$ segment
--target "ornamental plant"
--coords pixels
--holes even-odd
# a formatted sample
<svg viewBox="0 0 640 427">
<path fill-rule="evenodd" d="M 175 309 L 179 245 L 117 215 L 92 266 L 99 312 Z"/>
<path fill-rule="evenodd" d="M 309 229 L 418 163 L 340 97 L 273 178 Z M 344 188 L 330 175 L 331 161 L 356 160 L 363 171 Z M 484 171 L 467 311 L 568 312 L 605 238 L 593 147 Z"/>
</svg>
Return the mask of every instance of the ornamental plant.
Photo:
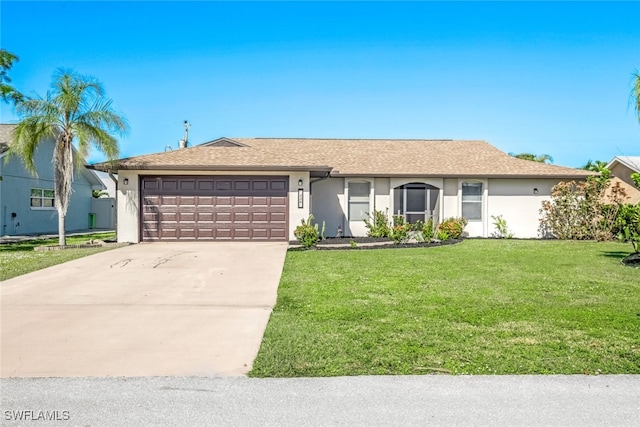
<svg viewBox="0 0 640 427">
<path fill-rule="evenodd" d="M 430 219 L 426 222 L 420 224 L 420 228 L 417 230 L 421 232 L 423 240 L 427 242 L 431 241 L 435 234 L 434 223 L 433 218 L 428 218 Z"/>
<path fill-rule="evenodd" d="M 389 222 L 388 213 L 388 209 L 384 211 L 374 210 L 372 214 L 367 213 L 367 218 L 363 220 L 367 229 L 367 236 L 371 237 L 375 237 L 382 238 L 389 237 L 391 232 Z"/>
<path fill-rule="evenodd" d="M 513 233 L 509 231 L 506 219 L 503 218 L 502 215 L 494 216 L 492 214 L 493 223 L 495 230 L 494 237 L 499 238 L 503 238 L 510 239 L 514 237 Z"/>
<path fill-rule="evenodd" d="M 390 228 L 390 234 L 389 236 L 392 240 L 394 244 L 404 244 L 409 240 L 413 226 L 410 223 L 406 222 L 404 216 L 393 216 L 393 224 Z"/>
<path fill-rule="evenodd" d="M 298 225 L 294 231 L 294 235 L 303 247 L 308 249 L 316 246 L 317 243 L 320 237 L 320 233 L 318 229 L 318 224 L 312 224 L 314 217 L 311 213 L 307 220 L 303 219 L 301 221 L 301 225 Z"/>
<path fill-rule="evenodd" d="M 438 237 L 440 240 L 440 231 L 443 231 L 447 234 L 448 238 L 457 239 L 461 237 L 465 227 L 468 222 L 466 218 L 460 217 L 451 217 L 446 219 L 438 225 L 437 232 Z"/>
</svg>

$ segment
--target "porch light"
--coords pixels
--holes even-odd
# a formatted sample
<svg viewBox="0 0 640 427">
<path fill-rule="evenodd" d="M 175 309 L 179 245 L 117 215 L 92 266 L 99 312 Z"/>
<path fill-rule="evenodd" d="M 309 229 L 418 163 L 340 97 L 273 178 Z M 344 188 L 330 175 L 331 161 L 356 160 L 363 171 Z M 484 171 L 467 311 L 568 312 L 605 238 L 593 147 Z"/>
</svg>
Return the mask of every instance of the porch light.
<svg viewBox="0 0 640 427">
<path fill-rule="evenodd" d="M 301 187 L 302 187 L 303 183 L 303 181 L 304 180 L 300 179 L 298 181 L 298 186 Z"/>
<path fill-rule="evenodd" d="M 533 194 L 538 194 L 539 191 L 538 188 L 534 188 L 533 190 Z"/>
<path fill-rule="evenodd" d="M 129 181 L 128 178 L 124 178 L 123 183 L 124 185 L 128 185 Z"/>
</svg>

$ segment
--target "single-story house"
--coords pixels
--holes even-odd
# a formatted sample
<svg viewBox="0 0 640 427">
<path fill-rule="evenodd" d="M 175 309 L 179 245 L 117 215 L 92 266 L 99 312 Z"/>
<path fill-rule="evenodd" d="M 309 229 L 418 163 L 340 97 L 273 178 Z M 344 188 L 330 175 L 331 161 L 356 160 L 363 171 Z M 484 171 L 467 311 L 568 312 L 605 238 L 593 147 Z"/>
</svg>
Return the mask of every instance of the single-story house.
<svg viewBox="0 0 640 427">
<path fill-rule="evenodd" d="M 616 156 L 606 166 L 611 172 L 614 183 L 619 182 L 621 186 L 625 189 L 629 203 L 636 203 L 640 202 L 640 190 L 636 188 L 631 176 L 634 173 L 640 173 L 640 156 Z"/>
<path fill-rule="evenodd" d="M 6 159 L 11 142 L 11 134 L 16 125 L 10 124 L 0 124 L 0 235 L 22 235 L 58 233 L 58 215 L 54 203 L 54 174 L 52 162 L 55 142 L 51 140 L 43 141 L 34 152 L 34 160 L 37 176 L 33 175 L 25 168 L 21 159 L 15 155 Z M 75 170 L 72 187 L 72 193 L 66 218 L 66 231 L 87 230 L 91 225 L 89 215 L 92 211 L 92 190 L 96 189 L 101 190 L 105 188 L 93 170 L 81 168 Z"/>
<path fill-rule="evenodd" d="M 490 237 L 494 231 L 492 216 L 502 215 L 515 237 L 534 238 L 538 235 L 541 202 L 550 197 L 552 187 L 560 181 L 584 179 L 593 172 L 513 158 L 484 141 L 433 140 L 263 138 L 221 138 L 189 148 L 122 159 L 110 164 L 105 163 L 93 165 L 98 170 L 118 172 L 118 239 L 126 242 L 196 240 L 293 240 L 295 227 L 311 214 L 320 225 L 325 224 L 325 237 L 335 236 L 341 230 L 343 236 L 366 236 L 364 220 L 374 210 L 388 211 L 390 215 L 402 215 L 412 222 L 433 217 L 436 222 L 448 217 L 464 216 L 469 222 L 465 230 L 469 236 Z"/>
</svg>

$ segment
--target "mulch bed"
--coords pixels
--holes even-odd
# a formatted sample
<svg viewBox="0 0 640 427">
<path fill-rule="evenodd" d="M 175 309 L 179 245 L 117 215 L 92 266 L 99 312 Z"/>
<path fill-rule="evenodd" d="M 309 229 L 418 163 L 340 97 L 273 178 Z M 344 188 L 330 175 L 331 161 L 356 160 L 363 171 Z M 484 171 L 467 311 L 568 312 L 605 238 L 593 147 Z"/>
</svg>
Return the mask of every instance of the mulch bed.
<svg viewBox="0 0 640 427">
<path fill-rule="evenodd" d="M 437 247 L 460 243 L 464 240 L 462 239 L 451 239 L 440 242 L 417 242 L 401 244 L 394 244 L 393 241 L 385 238 L 359 237 L 350 238 L 345 236 L 344 238 L 330 238 L 319 241 L 315 248 L 291 247 L 287 250 L 292 251 L 319 250 L 361 250 L 384 249 L 419 248 L 420 247 Z M 290 245 L 299 245 L 299 241 L 290 241 Z M 360 245 L 363 243 L 382 243 L 375 245 Z M 351 245 L 352 240 L 356 245 L 355 247 Z M 330 246 L 332 245 L 341 245 L 339 246 Z"/>
</svg>

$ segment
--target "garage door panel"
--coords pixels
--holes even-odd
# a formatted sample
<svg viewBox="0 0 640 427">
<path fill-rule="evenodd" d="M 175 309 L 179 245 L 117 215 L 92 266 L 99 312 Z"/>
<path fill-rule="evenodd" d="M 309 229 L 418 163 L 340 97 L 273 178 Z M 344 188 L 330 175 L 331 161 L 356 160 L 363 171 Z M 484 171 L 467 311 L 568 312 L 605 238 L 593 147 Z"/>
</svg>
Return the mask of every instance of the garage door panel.
<svg viewBox="0 0 640 427">
<path fill-rule="evenodd" d="M 288 177 L 215 176 L 159 177 L 141 177 L 141 232 L 143 240 L 154 241 L 195 240 L 286 240 L 288 232 L 287 222 L 288 212 Z"/>
</svg>

